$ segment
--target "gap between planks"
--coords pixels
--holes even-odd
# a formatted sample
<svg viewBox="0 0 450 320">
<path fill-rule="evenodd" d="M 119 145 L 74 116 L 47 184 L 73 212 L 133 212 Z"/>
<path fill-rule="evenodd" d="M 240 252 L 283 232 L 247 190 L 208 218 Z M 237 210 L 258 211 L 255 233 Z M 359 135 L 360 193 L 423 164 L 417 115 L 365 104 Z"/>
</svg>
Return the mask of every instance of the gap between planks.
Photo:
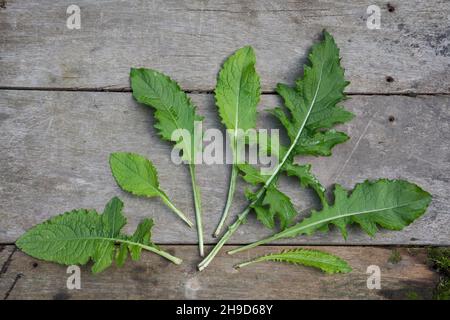
<svg viewBox="0 0 450 320">
<path fill-rule="evenodd" d="M 123 93 L 131 93 L 131 88 L 129 87 L 57 87 L 16 87 L 0 86 L 0 90 L 32 91 L 65 92 L 100 92 Z M 345 92 L 349 96 L 405 96 L 409 97 L 424 96 L 431 96 L 450 95 L 450 92 L 419 92 L 413 91 L 397 92 Z M 190 89 L 188 90 L 183 90 L 188 94 L 212 94 L 215 92 L 212 90 L 196 90 Z M 262 91 L 261 94 L 264 95 L 270 95 L 277 94 L 277 92 L 269 90 L 267 91 Z"/>
</svg>

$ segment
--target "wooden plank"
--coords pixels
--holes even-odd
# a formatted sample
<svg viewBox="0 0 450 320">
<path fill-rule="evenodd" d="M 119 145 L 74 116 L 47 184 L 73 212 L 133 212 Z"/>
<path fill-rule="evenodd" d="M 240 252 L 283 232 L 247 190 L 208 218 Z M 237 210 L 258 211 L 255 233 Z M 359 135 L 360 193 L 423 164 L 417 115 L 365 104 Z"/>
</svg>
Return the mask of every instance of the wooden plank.
<svg viewBox="0 0 450 320">
<path fill-rule="evenodd" d="M 312 44 L 325 28 L 333 34 L 342 50 L 343 62 L 352 83 L 348 90 L 352 92 L 450 92 L 450 55 L 448 38 L 450 33 L 447 16 L 450 11 L 450 2 L 444 0 L 422 1 L 378 1 L 381 11 L 381 30 L 369 30 L 366 26 L 368 2 L 364 0 L 340 1 L 335 0 L 305 1 L 260 0 L 244 1 L 227 0 L 193 1 L 156 0 L 152 1 L 114 0 L 103 2 L 92 0 L 80 0 L 75 3 L 81 8 L 81 30 L 69 30 L 66 26 L 66 9 L 74 1 L 32 0 L 8 0 L 0 11 L 0 86 L 68 88 L 123 88 L 129 86 L 129 69 L 133 66 L 151 67 L 167 73 L 179 81 L 183 88 L 191 90 L 211 90 L 214 86 L 218 70 L 225 57 L 241 46 L 250 44 L 255 47 L 258 59 L 258 69 L 261 74 L 263 90 L 272 92 L 277 82 L 292 82 L 300 73 L 300 68 Z M 393 82 L 385 81 L 388 76 L 393 78 Z"/>
<path fill-rule="evenodd" d="M 37 91 L 4 91 L 0 97 L 0 117 L 1 121 L 0 152 L 0 243 L 10 243 L 32 226 L 62 212 L 80 207 L 101 209 L 112 196 L 119 195 L 124 201 L 130 232 L 143 217 L 154 216 L 156 223 L 154 238 L 158 243 L 196 243 L 196 232 L 189 229 L 158 200 L 134 197 L 120 190 L 111 176 L 108 161 L 109 153 L 117 151 L 130 151 L 140 153 L 153 160 L 159 171 L 161 185 L 178 206 L 193 219 L 193 205 L 189 174 L 186 167 L 173 164 L 170 159 L 171 144 L 161 141 L 152 126 L 153 118 L 150 108 L 137 105 L 129 93 L 50 92 Z M 420 185 L 433 194 L 433 201 L 427 214 L 401 232 L 382 232 L 372 239 L 355 228 L 350 234 L 347 244 L 436 244 L 449 245 L 450 234 L 449 195 L 450 168 L 449 157 L 450 124 L 449 96 L 419 96 L 415 98 L 400 96 L 356 96 L 346 102 L 346 106 L 356 114 L 356 118 L 348 125 L 341 128 L 353 138 L 348 142 L 336 148 L 332 157 L 298 159 L 313 164 L 313 170 L 326 186 L 338 182 L 349 188 L 367 178 L 405 178 Z M 216 241 L 211 236 L 219 219 L 226 196 L 229 169 L 228 165 L 199 165 L 197 178 L 202 191 L 206 244 Z M 281 188 L 290 195 L 298 209 L 306 215 L 315 202 L 312 192 L 301 190 L 296 179 L 282 179 Z M 212 95 L 194 94 L 192 98 L 206 118 L 204 128 L 221 128 Z M 256 240 L 271 233 L 251 217 L 248 224 L 240 229 L 232 240 L 235 244 Z M 338 232 L 286 240 L 282 243 L 323 244 L 341 244 L 345 242 Z M 247 204 L 242 192 L 247 185 L 240 182 L 231 214 L 236 214 Z M 275 128 L 278 124 L 267 113 L 261 112 L 258 128 Z M 271 95 L 263 95 L 260 109 L 279 104 L 278 97 Z"/>
<path fill-rule="evenodd" d="M 392 259 L 393 250 L 388 248 L 372 247 L 320 247 L 325 251 L 336 254 L 347 260 L 354 270 L 350 274 L 327 275 L 317 270 L 299 266 L 275 263 L 261 263 L 238 270 L 232 267 L 249 256 L 230 256 L 223 253 L 218 256 L 211 267 L 200 273 L 194 268 L 198 260 L 196 246 L 166 246 L 170 252 L 184 259 L 184 264 L 176 266 L 153 254 L 144 253 L 141 261 L 137 262 L 128 261 L 122 269 L 113 267 L 98 275 L 92 275 L 88 267 L 81 267 L 81 290 L 68 290 L 66 286 L 68 275 L 64 266 L 38 261 L 19 252 L 15 254 L 5 278 L 0 280 L 0 293 L 5 291 L 5 282 L 15 280 L 18 274 L 22 275 L 12 289 L 8 283 L 9 299 L 406 299 L 412 297 L 430 299 L 439 277 L 427 267 L 426 249 L 397 249 L 400 259 Z M 381 289 L 367 289 L 367 268 L 371 265 L 377 265 L 381 271 Z M 265 254 L 292 247 L 262 247 L 252 251 L 252 255 Z"/>
</svg>

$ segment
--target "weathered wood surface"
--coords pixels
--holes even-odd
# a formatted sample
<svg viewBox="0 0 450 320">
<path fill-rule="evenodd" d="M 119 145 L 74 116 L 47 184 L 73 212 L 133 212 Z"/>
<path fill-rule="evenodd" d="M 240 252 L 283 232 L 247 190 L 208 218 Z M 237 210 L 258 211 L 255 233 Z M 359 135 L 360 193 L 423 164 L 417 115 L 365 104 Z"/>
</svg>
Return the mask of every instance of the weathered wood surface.
<svg viewBox="0 0 450 320">
<path fill-rule="evenodd" d="M 156 242 L 170 244 L 181 243 L 196 244 L 196 231 L 190 230 L 157 199 L 138 198 L 121 191 L 111 176 L 108 161 L 109 153 L 116 151 L 130 151 L 140 153 L 150 158 L 158 168 L 161 184 L 175 203 L 193 219 L 193 204 L 189 176 L 187 167 L 174 165 L 170 160 L 171 144 L 161 141 L 152 126 L 153 118 L 150 108 L 138 105 L 128 93 L 49 92 L 2 90 L 0 97 L 0 164 L 0 243 L 12 243 L 28 228 L 66 210 L 83 207 L 101 209 L 112 196 L 118 195 L 125 201 L 125 211 L 131 231 L 143 217 L 155 217 L 154 238 Z M 450 120 L 450 96 L 355 96 L 344 104 L 357 115 L 349 125 L 341 127 L 353 138 L 348 142 L 335 148 L 333 157 L 298 159 L 313 164 L 313 170 L 326 186 L 338 182 L 349 188 L 367 178 L 404 178 L 416 183 L 433 194 L 433 201 L 427 214 L 401 232 L 380 232 L 373 240 L 355 228 L 346 243 L 338 232 L 286 240 L 282 243 L 316 244 L 450 244 L 450 204 L 449 200 L 450 178 Z M 226 197 L 229 169 L 226 165 L 200 165 L 197 177 L 202 192 L 206 243 L 215 242 L 211 235 L 219 219 Z M 307 213 L 309 208 L 315 204 L 311 193 L 300 189 L 297 179 L 283 179 L 281 186 L 292 198 L 298 209 Z M 193 93 L 192 98 L 206 118 L 204 128 L 221 128 L 212 95 Z M 242 227 L 232 239 L 233 244 L 257 240 L 270 232 L 252 218 L 246 226 Z M 244 207 L 246 202 L 243 196 L 244 183 L 239 183 L 232 214 Z M 258 126 L 264 128 L 277 127 L 276 122 L 266 113 L 262 112 Z M 259 108 L 263 109 L 280 103 L 275 95 L 264 95 Z"/>
<path fill-rule="evenodd" d="M 183 88 L 191 90 L 210 90 L 214 87 L 217 72 L 224 58 L 241 46 L 249 44 L 255 47 L 258 59 L 258 69 L 262 78 L 263 90 L 272 92 L 276 82 L 291 82 L 299 75 L 301 66 L 311 45 L 325 27 L 334 35 L 341 50 L 348 78 L 352 83 L 347 90 L 360 93 L 375 92 L 379 93 L 412 91 L 427 93 L 450 93 L 450 56 L 449 45 L 450 29 L 448 21 L 450 2 L 446 0 L 422 1 L 376 1 L 381 9 L 381 30 L 369 30 L 366 25 L 367 7 L 374 3 L 361 0 L 343 1 L 330 0 L 312 1 L 253 0 L 247 1 L 212 0 L 184 1 L 165 0 L 145 1 L 131 0 L 127 1 L 115 0 L 106 1 L 86 0 L 75 1 L 81 7 L 81 30 L 69 30 L 66 26 L 66 9 L 74 1 L 32 0 L 6 0 L 0 10 L 0 86 L 14 87 L 81 88 L 123 88 L 129 86 L 128 74 L 130 66 L 147 66 L 166 72 L 179 81 Z M 385 81 L 388 76 L 394 78 L 393 82 Z"/>
<path fill-rule="evenodd" d="M 122 269 L 113 267 L 98 275 L 91 275 L 88 265 L 81 268 L 81 290 L 68 290 L 66 286 L 67 278 L 66 267 L 36 260 L 16 250 L 10 261 L 9 266 L 0 279 L 0 299 L 4 299 L 7 292 L 7 299 L 402 299 L 413 298 L 430 299 L 439 277 L 427 266 L 426 249 L 397 249 L 401 260 L 390 259 L 393 255 L 393 250 L 389 248 L 373 247 L 322 247 L 324 251 L 336 254 L 347 260 L 354 270 L 350 274 L 327 275 L 314 269 L 279 263 L 260 263 L 236 271 L 232 266 L 251 256 L 245 254 L 236 256 L 229 256 L 223 253 L 218 256 L 211 267 L 200 273 L 194 268 L 198 260 L 196 246 L 167 246 L 166 249 L 185 260 L 182 265 L 176 266 L 154 254 L 144 253 L 141 261 L 137 262 L 128 261 Z M 381 289 L 367 289 L 367 267 L 371 265 L 379 266 L 381 271 Z M 252 255 L 264 254 L 289 248 L 289 247 L 261 247 L 251 252 Z"/>
</svg>

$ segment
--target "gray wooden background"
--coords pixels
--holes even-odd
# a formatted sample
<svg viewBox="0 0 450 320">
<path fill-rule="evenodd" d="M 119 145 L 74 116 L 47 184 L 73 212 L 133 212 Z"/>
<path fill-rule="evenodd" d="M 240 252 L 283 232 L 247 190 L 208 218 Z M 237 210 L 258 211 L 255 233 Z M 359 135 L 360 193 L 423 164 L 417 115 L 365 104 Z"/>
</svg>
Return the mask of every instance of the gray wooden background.
<svg viewBox="0 0 450 320">
<path fill-rule="evenodd" d="M 173 165 L 170 160 L 171 145 L 161 141 L 154 130 L 151 110 L 136 103 L 129 92 L 129 68 L 141 66 L 157 69 L 173 77 L 190 95 L 206 118 L 205 127 L 221 128 L 212 94 L 217 73 L 224 59 L 238 48 L 249 44 L 255 48 L 263 92 L 258 127 L 274 128 L 279 125 L 262 110 L 281 104 L 273 89 L 277 82 L 291 83 L 300 75 L 309 49 L 325 27 L 334 36 L 340 48 L 347 77 L 352 82 L 348 89 L 350 99 L 344 105 L 356 115 L 356 119 L 341 128 L 351 136 L 350 141 L 335 148 L 333 156 L 328 158 L 298 158 L 302 162 L 312 163 L 314 172 L 328 186 L 338 182 L 349 188 L 367 178 L 404 178 L 416 183 L 433 194 L 433 201 L 427 214 L 401 232 L 381 232 L 373 239 L 354 228 L 345 242 L 338 232 L 282 241 L 276 244 L 342 245 L 450 245 L 449 191 L 450 187 L 450 21 L 450 1 L 278 1 L 162 1 L 112 0 L 106 1 L 2 0 L 0 5 L 0 246 L 5 257 L 0 280 L 5 279 L 5 293 L 15 286 L 17 274 L 28 274 L 25 264 L 32 260 L 14 250 L 12 244 L 28 228 L 50 217 L 71 209 L 83 207 L 101 209 L 112 196 L 119 195 L 123 200 L 131 231 L 143 217 L 155 218 L 154 240 L 161 244 L 183 244 L 190 268 L 199 260 L 195 253 L 196 235 L 194 230 L 190 231 L 158 200 L 133 197 L 118 188 L 111 176 L 107 160 L 110 153 L 116 151 L 138 152 L 150 158 L 158 168 L 161 184 L 175 203 L 193 219 L 193 203 L 187 167 Z M 202 193 L 206 243 L 215 243 L 211 235 L 219 219 L 226 196 L 229 169 L 226 165 L 199 166 L 198 179 Z M 304 215 L 315 205 L 311 192 L 299 189 L 297 181 L 287 178 L 282 180 L 282 187 Z M 270 233 L 253 219 L 239 230 L 230 243 L 239 244 L 256 240 Z M 81 30 L 68 30 L 66 9 L 71 3 L 81 7 Z M 381 30 L 368 30 L 366 7 L 376 3 L 381 9 Z M 246 205 L 241 190 L 246 186 L 240 182 L 232 211 L 234 215 Z M 23 271 L 9 271 L 9 266 L 16 256 Z M 370 248 L 378 259 L 385 254 Z M 27 297 L 27 291 L 18 291 L 17 297 Z M 54 273 L 55 266 L 47 266 L 45 272 Z M 140 297 L 153 297 L 141 289 Z M 308 278 L 310 274 L 299 271 L 298 276 Z M 91 290 L 86 296 L 99 297 Z M 231 263 L 219 258 L 217 264 Z M 426 276 L 431 287 L 434 278 Z M 285 297 L 301 297 L 293 293 Z M 168 294 L 159 297 L 180 297 Z M 128 297 L 118 293 L 113 297 Z"/>
</svg>

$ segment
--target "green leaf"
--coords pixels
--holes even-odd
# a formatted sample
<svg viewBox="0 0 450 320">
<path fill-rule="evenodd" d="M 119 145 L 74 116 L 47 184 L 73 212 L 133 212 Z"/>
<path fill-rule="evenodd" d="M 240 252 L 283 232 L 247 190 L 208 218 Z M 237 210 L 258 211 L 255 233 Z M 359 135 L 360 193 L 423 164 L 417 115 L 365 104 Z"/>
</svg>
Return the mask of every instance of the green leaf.
<svg viewBox="0 0 450 320">
<path fill-rule="evenodd" d="M 136 69 L 132 68 L 130 73 L 131 85 L 133 96 L 137 101 L 155 109 L 155 117 L 157 121 L 155 125 L 163 139 L 168 141 L 172 141 L 172 135 L 175 130 L 187 130 L 189 141 L 182 139 L 175 141 L 177 147 L 183 150 L 183 159 L 193 164 L 195 160 L 195 154 L 198 150 L 196 142 L 194 139 L 194 121 L 200 121 L 204 118 L 196 114 L 196 108 L 184 91 L 182 91 L 178 84 L 167 76 L 155 70 L 143 68 Z"/>
<path fill-rule="evenodd" d="M 374 236 L 379 226 L 391 230 L 401 230 L 405 227 L 424 214 L 431 200 L 431 195 L 413 183 L 402 180 L 394 180 L 380 179 L 374 182 L 366 181 L 356 185 L 351 194 L 337 184 L 334 192 L 335 198 L 334 204 L 324 208 L 318 212 L 313 210 L 311 216 L 296 224 L 272 236 L 256 242 L 233 250 L 228 253 L 232 254 L 280 239 L 305 234 L 310 235 L 317 231 L 327 231 L 330 225 L 338 226 L 345 239 L 347 235 L 346 227 L 351 224 L 358 224 L 369 236 Z"/>
<path fill-rule="evenodd" d="M 149 197 L 160 196 L 162 192 L 159 187 L 157 171 L 152 162 L 140 155 L 132 153 L 122 152 L 111 153 L 110 156 L 109 161 L 112 173 L 119 186 L 124 190 L 138 196 L 145 196 Z"/>
<path fill-rule="evenodd" d="M 247 130 L 255 128 L 257 112 L 256 108 L 260 98 L 260 84 L 259 77 L 255 69 L 256 58 L 253 50 L 249 45 L 238 50 L 226 60 L 219 74 L 217 84 L 215 90 L 215 99 L 222 122 L 226 127 L 231 140 L 231 149 L 233 153 L 233 160 L 232 173 L 230 177 L 229 187 L 227 199 L 221 218 L 214 234 L 215 236 L 219 235 L 228 215 L 233 200 L 238 170 L 237 171 L 236 165 L 245 159 L 238 143 L 242 140 L 242 146 L 246 143 L 251 143 L 246 135 Z"/>
<path fill-rule="evenodd" d="M 219 74 L 217 85 L 215 91 L 215 97 L 220 116 L 225 126 L 234 133 L 236 129 L 246 130 L 255 128 L 257 112 L 256 108 L 260 98 L 260 84 L 259 77 L 255 69 L 256 58 L 252 47 L 247 46 L 238 50 L 226 60 Z"/>
<path fill-rule="evenodd" d="M 304 187 L 311 187 L 316 192 L 320 199 L 323 206 L 327 206 L 328 204 L 325 197 L 325 189 L 315 176 L 311 172 L 311 165 L 307 164 L 308 165 L 300 165 L 288 163 L 284 169 L 289 176 L 295 176 L 300 179 L 300 184 Z"/>
<path fill-rule="evenodd" d="M 130 72 L 130 76 L 131 86 L 134 98 L 139 102 L 147 105 L 155 109 L 155 117 L 157 121 L 155 126 L 164 140 L 175 142 L 175 148 L 182 150 L 182 159 L 189 164 L 194 199 L 200 255 L 203 256 L 204 252 L 203 239 L 203 233 L 200 190 L 196 183 L 195 170 L 196 156 L 202 147 L 201 140 L 202 133 L 196 130 L 195 122 L 203 120 L 203 118 L 196 113 L 196 108 L 185 92 L 181 90 L 178 84 L 167 76 L 157 71 L 143 68 L 136 69 L 132 68 Z M 179 134 L 174 136 L 175 132 Z"/>
<path fill-rule="evenodd" d="M 431 200 L 431 195 L 414 184 L 403 180 L 393 180 L 381 179 L 373 182 L 367 180 L 363 183 L 357 184 L 351 193 L 347 191 L 339 185 L 336 185 L 334 193 L 335 201 L 333 205 L 318 212 L 313 211 L 310 217 L 305 219 L 295 226 L 286 231 L 289 236 L 294 236 L 300 234 L 311 234 L 317 230 L 325 228 L 332 224 L 338 227 L 346 239 L 347 233 L 346 226 L 350 224 L 357 224 L 366 232 L 373 237 L 378 230 L 377 225 L 390 230 L 401 230 L 422 215 L 426 210 Z"/>
<path fill-rule="evenodd" d="M 327 156 L 331 154 L 331 150 L 336 144 L 344 142 L 349 138 L 344 134 L 339 132 L 326 130 L 338 124 L 347 122 L 353 118 L 353 114 L 336 105 L 345 99 L 344 88 L 350 83 L 344 79 L 344 71 L 340 64 L 339 50 L 330 34 L 324 31 L 324 40 L 314 46 L 309 56 L 310 65 L 305 66 L 303 78 L 297 80 L 296 89 L 283 84 L 277 85 L 277 93 L 282 97 L 291 117 L 288 117 L 279 107 L 271 111 L 280 121 L 286 129 L 292 143 L 297 146 L 293 150 L 295 154 L 323 155 Z"/>
<path fill-rule="evenodd" d="M 270 261 L 283 262 L 311 267 L 319 269 L 328 274 L 343 273 L 347 273 L 352 271 L 351 267 L 347 263 L 346 261 L 334 255 L 322 251 L 309 249 L 296 249 L 286 250 L 279 253 L 270 254 L 259 257 L 248 262 L 241 263 L 235 267 L 240 268 L 256 262 Z"/>
<path fill-rule="evenodd" d="M 156 196 L 160 197 L 167 206 L 185 222 L 191 227 L 193 226 L 192 222 L 178 209 L 175 206 L 163 190 L 160 189 L 157 171 L 155 167 L 151 161 L 140 155 L 132 153 L 122 152 L 111 153 L 109 161 L 112 173 L 118 185 L 124 190 L 138 196 L 154 197 Z"/>
<path fill-rule="evenodd" d="M 345 133 L 333 130 L 329 130 L 324 132 L 318 132 L 311 136 L 303 137 L 299 142 L 294 150 L 297 155 L 329 156 L 331 155 L 331 151 L 334 146 L 342 143 L 348 140 L 350 138 Z"/>
<path fill-rule="evenodd" d="M 30 229 L 17 240 L 16 245 L 27 254 L 38 259 L 66 265 L 84 265 L 90 260 L 94 261 L 92 268 L 93 273 L 101 272 L 110 266 L 115 258 L 119 266 L 124 264 L 127 254 L 126 245 L 134 258 L 138 258 L 141 249 L 145 249 L 165 257 L 178 265 L 182 261 L 160 250 L 150 242 L 150 229 L 153 224 L 151 220 L 146 220 L 145 225 L 139 228 L 139 236 L 128 237 L 119 233 L 127 221 L 122 213 L 123 203 L 119 198 L 114 196 L 106 206 L 103 214 L 98 214 L 95 210 L 77 209 L 52 218 L 47 221 L 37 225 Z M 115 245 L 116 243 L 122 244 L 118 249 Z"/>
</svg>

